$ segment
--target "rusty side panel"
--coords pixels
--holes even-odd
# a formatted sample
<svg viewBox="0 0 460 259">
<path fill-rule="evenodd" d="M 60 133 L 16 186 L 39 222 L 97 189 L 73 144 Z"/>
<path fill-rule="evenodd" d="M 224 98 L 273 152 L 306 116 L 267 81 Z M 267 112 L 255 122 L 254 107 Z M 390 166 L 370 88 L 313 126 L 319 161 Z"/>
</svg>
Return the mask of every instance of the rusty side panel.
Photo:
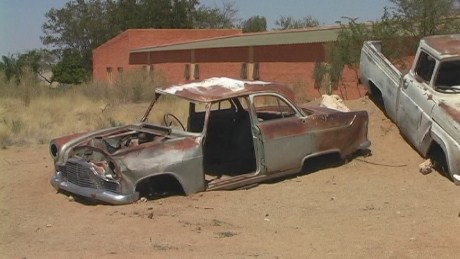
<svg viewBox="0 0 460 259">
<path fill-rule="evenodd" d="M 360 111 L 356 112 L 331 112 L 327 114 L 312 115 L 306 118 L 293 117 L 262 122 L 259 126 L 264 138 L 264 150 L 267 168 L 270 172 L 279 172 L 289 170 L 296 170 L 301 167 L 301 163 L 305 157 L 326 152 L 339 152 L 342 158 L 346 157 L 355 151 L 363 144 L 367 143 L 367 123 L 368 119 L 366 111 Z M 283 154 L 281 157 L 279 153 Z"/>
<path fill-rule="evenodd" d="M 192 136 L 184 139 L 174 139 L 163 142 L 160 144 L 148 145 L 149 147 L 144 146 L 131 150 L 124 155 L 116 155 L 122 160 L 126 170 L 125 174 L 128 180 L 133 183 L 133 187 L 138 182 L 143 179 L 159 174 L 167 173 L 175 176 L 181 184 L 184 189 L 185 193 L 192 193 L 204 190 L 204 178 L 202 152 L 200 141 Z"/>
<path fill-rule="evenodd" d="M 345 122 L 343 126 L 336 126 L 332 127 L 330 131 L 325 131 L 321 134 L 317 134 L 317 141 L 318 149 L 321 151 L 327 150 L 335 148 L 341 150 L 342 155 L 348 155 L 355 151 L 359 146 L 361 144 L 367 142 L 367 124 L 368 118 L 367 114 L 363 112 L 364 113 L 357 113 L 356 116 L 352 120 Z"/>
<path fill-rule="evenodd" d="M 276 121 L 271 122 L 261 123 L 259 126 L 264 132 L 266 139 L 272 139 L 287 136 L 304 134 L 308 131 L 318 131 L 336 128 L 346 125 L 349 123 L 351 123 L 354 118 L 354 113 L 345 113 L 335 112 L 337 113 L 326 114 L 312 115 L 305 119 L 303 123 L 299 118 L 295 117 L 287 119 L 283 119 L 281 124 Z"/>
<path fill-rule="evenodd" d="M 446 104 L 441 102 L 439 105 L 442 109 L 446 111 L 446 113 L 450 115 L 456 122 L 460 124 L 460 111 Z"/>
</svg>

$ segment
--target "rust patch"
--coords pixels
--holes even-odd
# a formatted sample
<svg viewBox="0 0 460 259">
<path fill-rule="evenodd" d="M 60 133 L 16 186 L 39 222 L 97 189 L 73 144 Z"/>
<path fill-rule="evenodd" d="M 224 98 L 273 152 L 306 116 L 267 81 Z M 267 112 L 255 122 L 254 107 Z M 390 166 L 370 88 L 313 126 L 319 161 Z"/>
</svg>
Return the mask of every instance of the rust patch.
<svg viewBox="0 0 460 259">
<path fill-rule="evenodd" d="M 444 103 L 440 103 L 439 105 L 442 109 L 446 111 L 446 113 L 452 117 L 456 122 L 460 124 L 460 111 Z"/>
<path fill-rule="evenodd" d="M 193 85 L 194 83 L 199 84 L 201 81 L 193 81 L 190 83 L 183 85 L 174 86 L 156 90 L 160 93 L 165 93 L 172 94 L 191 100 L 205 102 L 212 102 L 242 96 L 249 94 L 262 92 L 267 93 L 276 93 L 284 96 L 290 99 L 294 99 L 294 93 L 288 86 L 280 84 L 260 81 L 241 81 L 241 86 L 236 88 L 221 84 L 202 86 L 198 85 Z M 187 86 L 192 84 L 193 86 Z"/>
<path fill-rule="evenodd" d="M 65 144 L 72 140 L 81 136 L 85 134 L 87 134 L 87 132 L 80 132 L 82 133 L 78 133 L 62 137 L 51 140 L 51 144 L 53 144 L 57 146 L 59 150 L 64 144 Z"/>
<path fill-rule="evenodd" d="M 438 51 L 442 54 L 449 55 L 456 55 L 456 56 L 460 55 L 460 34 L 455 34 L 457 35 L 444 35 L 430 36 L 425 38 L 424 41 L 430 46 Z"/>
</svg>

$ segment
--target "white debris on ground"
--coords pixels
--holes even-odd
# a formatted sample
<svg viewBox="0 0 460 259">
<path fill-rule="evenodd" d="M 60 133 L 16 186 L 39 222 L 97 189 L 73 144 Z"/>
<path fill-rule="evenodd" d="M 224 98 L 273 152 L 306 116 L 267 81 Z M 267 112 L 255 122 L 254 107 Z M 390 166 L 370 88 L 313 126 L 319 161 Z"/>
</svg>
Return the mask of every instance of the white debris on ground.
<svg viewBox="0 0 460 259">
<path fill-rule="evenodd" d="M 350 109 L 346 106 L 341 98 L 337 95 L 322 95 L 322 100 L 320 104 L 321 107 L 326 107 L 332 109 L 333 109 L 344 112 L 350 111 Z"/>
<path fill-rule="evenodd" d="M 420 164 L 419 167 L 419 172 L 423 174 L 424 175 L 428 174 L 432 172 L 433 165 L 430 159 L 427 159 L 427 160 Z"/>
</svg>

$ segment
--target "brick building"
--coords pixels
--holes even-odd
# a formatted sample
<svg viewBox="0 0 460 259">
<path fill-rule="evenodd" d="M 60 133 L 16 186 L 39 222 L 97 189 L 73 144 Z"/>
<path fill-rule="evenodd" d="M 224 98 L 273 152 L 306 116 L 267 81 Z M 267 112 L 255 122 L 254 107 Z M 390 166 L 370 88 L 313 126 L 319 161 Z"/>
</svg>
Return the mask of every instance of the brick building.
<svg viewBox="0 0 460 259">
<path fill-rule="evenodd" d="M 112 83 L 117 78 L 120 73 L 132 69 L 146 67 L 146 64 L 140 65 L 129 65 L 129 59 L 130 51 L 134 49 L 153 46 L 162 46 L 168 44 L 213 38 L 223 36 L 242 34 L 241 30 L 233 29 L 129 29 L 111 39 L 97 48 L 93 50 L 93 79 L 96 81 Z M 177 71 L 177 64 L 170 66 L 164 66 L 165 71 Z M 183 79 L 183 73 L 181 73 L 180 79 Z M 181 64 L 181 69 L 184 67 Z"/>
<path fill-rule="evenodd" d="M 292 85 L 303 85 L 304 96 L 316 97 L 320 95 L 314 87 L 313 73 L 316 61 L 324 61 L 326 45 L 330 42 L 335 41 L 340 30 L 337 26 L 320 28 L 301 30 L 279 31 L 243 34 L 240 30 L 154 30 L 128 30 L 94 50 L 93 55 L 94 68 L 93 75 L 95 80 L 113 82 L 121 71 L 138 67 L 150 70 L 160 71 L 166 75 L 170 83 L 175 83 L 217 76 L 225 76 L 235 78 L 256 79 L 286 83 Z M 344 82 L 350 81 L 351 86 L 339 92 L 344 98 L 350 99 L 362 96 L 363 90 L 354 86 L 356 81 L 354 74 L 346 70 L 344 74 Z"/>
</svg>

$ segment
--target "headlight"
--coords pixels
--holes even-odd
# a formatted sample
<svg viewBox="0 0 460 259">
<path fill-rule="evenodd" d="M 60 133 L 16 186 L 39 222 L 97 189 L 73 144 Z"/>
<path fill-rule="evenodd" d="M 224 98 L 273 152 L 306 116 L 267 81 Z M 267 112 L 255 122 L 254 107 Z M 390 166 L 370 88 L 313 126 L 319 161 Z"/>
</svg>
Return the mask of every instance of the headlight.
<svg viewBox="0 0 460 259">
<path fill-rule="evenodd" d="M 93 173 L 98 176 L 105 180 L 118 180 L 120 177 L 118 168 L 114 162 L 110 161 L 109 162 L 102 160 L 104 161 L 94 161 L 90 162 Z"/>
<path fill-rule="evenodd" d="M 57 158 L 59 153 L 59 151 L 57 145 L 53 143 L 53 144 L 50 145 L 50 152 L 53 158 Z"/>
<path fill-rule="evenodd" d="M 117 180 L 120 178 L 120 174 L 118 168 L 115 164 L 114 162 L 110 161 L 108 164 L 108 170 L 106 172 L 106 176 L 109 177 L 109 174 L 112 179 Z"/>
</svg>

